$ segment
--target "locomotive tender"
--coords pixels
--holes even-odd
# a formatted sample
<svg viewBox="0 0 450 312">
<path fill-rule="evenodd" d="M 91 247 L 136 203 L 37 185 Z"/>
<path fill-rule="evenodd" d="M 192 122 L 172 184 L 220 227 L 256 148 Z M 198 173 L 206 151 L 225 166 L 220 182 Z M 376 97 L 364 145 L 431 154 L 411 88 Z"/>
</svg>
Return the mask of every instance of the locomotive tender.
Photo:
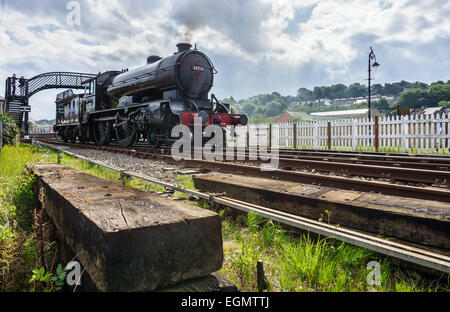
<svg viewBox="0 0 450 312">
<path fill-rule="evenodd" d="M 74 94 L 71 89 L 57 95 L 56 104 L 56 119 L 55 130 L 64 141 L 76 142 L 77 137 L 81 143 L 92 141 L 99 145 L 105 145 L 115 138 L 121 146 L 131 146 L 137 139 L 146 139 L 151 147 L 157 147 L 174 142 L 177 138 L 171 136 L 172 127 L 180 124 L 188 126 L 193 134 L 194 118 L 201 121 L 203 128 L 209 125 L 216 125 L 222 128 L 222 135 L 225 136 L 225 127 L 229 125 L 246 125 L 248 120 L 246 115 L 232 114 L 229 104 L 219 102 L 214 94 L 208 95 L 213 85 L 213 78 L 216 71 L 208 56 L 192 47 L 189 43 L 177 43 L 178 51 L 169 57 L 149 56 L 146 65 L 130 71 L 109 71 L 101 73 L 94 78 L 84 81 L 85 90 L 84 94 Z"/>
</svg>

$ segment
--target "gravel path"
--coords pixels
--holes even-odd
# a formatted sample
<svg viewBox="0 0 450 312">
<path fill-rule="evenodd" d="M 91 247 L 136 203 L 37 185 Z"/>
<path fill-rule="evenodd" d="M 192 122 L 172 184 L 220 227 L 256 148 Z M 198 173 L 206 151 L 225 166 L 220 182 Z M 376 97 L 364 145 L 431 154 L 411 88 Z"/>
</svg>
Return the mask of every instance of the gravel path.
<svg viewBox="0 0 450 312">
<path fill-rule="evenodd" d="M 66 146 L 58 146 L 58 147 L 71 152 L 103 163 L 108 165 L 117 167 L 161 180 L 166 182 L 175 183 L 175 177 L 181 174 L 189 174 L 198 173 L 198 170 L 190 168 L 184 165 L 177 165 L 176 163 L 170 164 L 160 160 L 142 159 L 126 155 L 96 150 L 71 148 Z"/>
</svg>

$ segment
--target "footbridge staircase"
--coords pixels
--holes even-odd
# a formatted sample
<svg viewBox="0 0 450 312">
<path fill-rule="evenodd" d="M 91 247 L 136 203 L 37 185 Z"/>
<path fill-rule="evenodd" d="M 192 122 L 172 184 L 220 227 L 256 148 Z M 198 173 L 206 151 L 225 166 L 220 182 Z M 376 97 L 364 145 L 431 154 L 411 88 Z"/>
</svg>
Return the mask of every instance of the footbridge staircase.
<svg viewBox="0 0 450 312">
<path fill-rule="evenodd" d="M 30 97 L 39 92 L 44 90 L 57 88 L 74 89 L 84 89 L 83 82 L 96 76 L 96 74 L 69 72 L 48 72 L 33 77 L 29 79 L 19 79 L 19 77 L 9 77 L 6 79 L 5 94 L 5 101 L 3 111 L 7 112 L 14 119 L 21 130 L 26 134 L 28 134 L 28 115 L 31 110 L 31 106 L 29 104 Z"/>
</svg>

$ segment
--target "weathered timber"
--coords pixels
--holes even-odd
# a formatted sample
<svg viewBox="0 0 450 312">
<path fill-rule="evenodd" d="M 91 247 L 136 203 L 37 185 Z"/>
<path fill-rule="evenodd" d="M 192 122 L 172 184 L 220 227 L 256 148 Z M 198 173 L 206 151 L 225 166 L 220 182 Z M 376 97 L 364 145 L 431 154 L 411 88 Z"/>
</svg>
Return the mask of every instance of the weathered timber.
<svg viewBox="0 0 450 312">
<path fill-rule="evenodd" d="M 443 249 L 450 250 L 450 208 L 448 203 L 435 201 L 415 199 L 365 192 L 346 190 L 339 190 L 334 188 L 268 179 L 220 173 L 211 173 L 203 175 L 194 176 L 194 184 L 197 189 L 214 193 L 224 193 L 229 197 L 305 217 L 341 225 L 346 227 L 421 244 Z"/>
<path fill-rule="evenodd" d="M 37 178 L 33 188 L 39 195 L 40 201 L 53 221 L 58 231 L 63 234 L 65 242 L 73 250 L 95 284 L 96 288 L 101 291 L 148 291 L 169 286 L 193 278 L 207 275 L 220 269 L 223 259 L 221 229 L 221 219 L 217 214 L 207 210 L 159 197 L 152 194 L 124 186 L 120 183 L 107 181 L 57 164 L 47 163 L 36 163 L 29 166 Z"/>
</svg>

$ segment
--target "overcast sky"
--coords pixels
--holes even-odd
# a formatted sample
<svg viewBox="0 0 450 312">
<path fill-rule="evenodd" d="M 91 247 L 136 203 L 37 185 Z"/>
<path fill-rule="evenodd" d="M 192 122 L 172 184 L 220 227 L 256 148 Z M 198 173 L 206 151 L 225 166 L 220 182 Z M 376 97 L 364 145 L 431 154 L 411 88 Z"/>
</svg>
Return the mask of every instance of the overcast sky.
<svg viewBox="0 0 450 312">
<path fill-rule="evenodd" d="M 375 83 L 395 82 L 400 80 L 429 82 L 450 79 L 450 0 L 349 1 L 321 0 L 168 0 L 111 0 L 107 1 L 87 0 L 78 1 L 80 8 L 80 25 L 72 25 L 76 18 L 71 1 L 59 0 L 0 0 L 2 7 L 0 15 L 0 77 L 2 81 L 13 73 L 29 78 L 40 73 L 54 71 L 95 72 L 137 67 L 144 64 L 148 55 L 168 56 L 176 50 L 175 45 L 181 41 L 189 41 L 209 55 L 218 71 L 212 93 L 221 98 L 232 96 L 238 99 L 261 93 L 279 92 L 284 95 L 294 95 L 299 87 L 311 88 L 318 85 L 361 83 L 366 84 L 369 46 L 373 47 L 380 66 L 375 73 Z M 31 98 L 32 112 L 33 119 L 54 118 L 54 99 L 59 90 L 40 92 Z M 4 94 L 4 83 L 0 81 L 0 94 Z"/>
</svg>

